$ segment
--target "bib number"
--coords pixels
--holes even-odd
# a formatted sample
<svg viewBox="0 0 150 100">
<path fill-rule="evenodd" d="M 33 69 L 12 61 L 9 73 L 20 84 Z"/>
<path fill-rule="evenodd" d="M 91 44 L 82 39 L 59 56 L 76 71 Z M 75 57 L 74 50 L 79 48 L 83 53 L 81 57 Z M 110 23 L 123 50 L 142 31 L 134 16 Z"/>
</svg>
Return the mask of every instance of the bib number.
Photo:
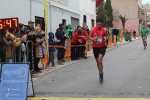
<svg viewBox="0 0 150 100">
<path fill-rule="evenodd" d="M 103 43 L 102 42 L 102 37 L 100 36 L 98 37 L 97 38 L 96 43 L 99 44 Z"/>
</svg>

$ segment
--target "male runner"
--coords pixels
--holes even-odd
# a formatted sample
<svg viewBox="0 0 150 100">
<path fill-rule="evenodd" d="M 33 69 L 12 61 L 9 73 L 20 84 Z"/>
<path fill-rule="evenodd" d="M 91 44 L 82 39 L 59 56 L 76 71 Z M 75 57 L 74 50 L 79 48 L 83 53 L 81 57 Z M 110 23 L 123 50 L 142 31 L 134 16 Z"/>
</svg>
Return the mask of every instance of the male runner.
<svg viewBox="0 0 150 100">
<path fill-rule="evenodd" d="M 105 36 L 108 36 L 108 34 L 106 30 L 104 29 L 103 24 L 103 20 L 99 18 L 99 19 L 96 20 L 96 27 L 93 28 L 90 34 L 90 35 L 89 39 L 92 40 L 93 44 L 92 43 L 93 48 L 94 56 L 96 60 L 99 73 L 99 81 L 102 82 L 103 82 L 103 65 L 102 61 L 106 51 L 105 38 Z"/>
<path fill-rule="evenodd" d="M 143 26 L 143 29 L 140 31 L 143 43 L 144 47 L 144 49 L 146 49 L 147 43 L 147 35 L 149 31 Z"/>
</svg>

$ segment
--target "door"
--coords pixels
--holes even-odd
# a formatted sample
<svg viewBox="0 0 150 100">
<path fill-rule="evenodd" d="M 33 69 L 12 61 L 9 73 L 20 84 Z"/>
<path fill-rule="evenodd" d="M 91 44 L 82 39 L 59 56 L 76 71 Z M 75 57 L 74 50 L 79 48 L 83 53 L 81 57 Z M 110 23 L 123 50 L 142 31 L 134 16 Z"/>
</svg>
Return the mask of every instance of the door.
<svg viewBox="0 0 150 100">
<path fill-rule="evenodd" d="M 79 19 L 72 17 L 71 18 L 71 22 L 73 31 L 75 31 L 77 27 L 79 24 Z"/>
</svg>

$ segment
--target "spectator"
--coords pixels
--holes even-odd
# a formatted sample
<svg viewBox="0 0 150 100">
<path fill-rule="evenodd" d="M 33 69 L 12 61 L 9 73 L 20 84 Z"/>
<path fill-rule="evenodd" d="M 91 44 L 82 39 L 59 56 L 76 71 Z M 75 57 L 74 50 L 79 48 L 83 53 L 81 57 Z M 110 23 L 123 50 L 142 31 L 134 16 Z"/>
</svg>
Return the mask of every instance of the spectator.
<svg viewBox="0 0 150 100">
<path fill-rule="evenodd" d="M 114 30 L 113 29 L 113 34 L 116 35 L 116 42 L 117 44 L 117 40 L 119 32 L 117 28 L 116 30 L 116 26 Z"/>
<path fill-rule="evenodd" d="M 65 41 L 67 38 L 64 34 L 64 27 L 61 23 L 59 26 L 61 27 L 57 29 L 56 36 L 57 39 L 60 40 L 57 44 L 60 46 L 65 46 Z M 57 59 L 58 57 L 58 63 L 59 65 L 63 65 L 63 61 L 62 61 L 64 57 L 64 55 L 65 51 L 64 53 L 65 49 L 63 48 L 58 48 Z"/>
<path fill-rule="evenodd" d="M 43 37 L 42 33 L 43 34 L 41 31 L 41 28 L 39 27 L 35 27 L 35 30 L 36 42 L 35 48 L 36 52 L 35 50 L 36 54 L 35 52 L 34 65 L 34 71 L 37 72 L 41 72 L 41 70 L 38 66 L 40 59 L 44 58 L 43 57 L 43 53 L 42 44 L 46 39 L 47 38 Z"/>
<path fill-rule="evenodd" d="M 41 27 L 41 25 L 39 24 L 37 24 L 36 27 Z"/>
<path fill-rule="evenodd" d="M 55 47 L 49 47 L 49 60 L 48 64 L 50 64 L 51 62 L 52 67 L 55 67 L 54 56 L 54 51 L 56 51 Z M 49 41 L 48 42 L 50 43 L 48 44 L 53 46 L 57 43 L 55 42 L 60 42 L 60 40 L 55 41 L 54 36 L 55 35 L 51 32 L 49 32 Z"/>
<path fill-rule="evenodd" d="M 22 35 L 27 34 L 25 32 L 25 28 L 24 24 L 20 23 L 19 22 L 20 34 Z"/>
<path fill-rule="evenodd" d="M 32 32 L 33 30 L 34 32 L 34 23 L 36 22 L 30 21 L 29 20 L 28 25 L 26 29 L 26 31 Z"/>
<path fill-rule="evenodd" d="M 6 32 L 6 37 L 11 38 L 13 39 L 12 43 L 13 42 L 11 46 L 8 46 L 7 51 L 7 62 L 10 62 L 11 58 L 12 60 L 14 49 L 19 46 L 20 46 L 21 42 L 27 41 L 26 40 L 26 35 L 25 35 L 21 38 L 15 38 L 14 33 L 15 35 L 16 29 L 8 29 L 7 34 Z"/>
<path fill-rule="evenodd" d="M 133 38 L 136 39 L 136 31 L 134 29 L 133 34 Z"/>
<path fill-rule="evenodd" d="M 66 31 L 67 38 L 70 40 L 72 38 L 73 34 L 72 25 L 70 24 L 68 24 L 68 29 Z"/>
<path fill-rule="evenodd" d="M 57 31 L 58 31 L 62 28 L 60 27 L 64 25 L 60 24 L 59 23 L 59 28 L 56 29 L 56 32 L 55 35 L 57 39 Z M 67 27 L 67 29 L 68 29 L 68 28 Z M 65 30 L 65 32 L 66 32 L 66 31 Z"/>
<path fill-rule="evenodd" d="M 34 60 L 36 57 L 36 49 L 35 51 L 36 47 L 31 43 L 36 43 L 36 39 L 34 27 L 34 22 L 33 21 L 29 21 L 28 24 L 28 26 L 26 26 L 25 33 L 28 35 L 27 40 L 28 40 L 32 41 L 28 43 L 29 55 L 30 69 L 30 71 L 31 69 L 33 74 L 37 74 L 37 72 L 32 70 L 34 70 Z"/>
<path fill-rule="evenodd" d="M 19 50 L 21 50 L 21 46 L 18 46 L 15 50 L 16 58 L 16 62 L 19 62 L 20 58 L 19 59 L 19 54 L 21 57 L 21 61 L 20 62 L 24 61 L 23 60 L 23 55 L 21 51 Z M 20 29 L 18 29 L 20 28 L 16 29 L 16 33 L 14 34 L 16 38 L 20 38 L 24 35 L 20 34 Z M 21 44 L 22 46 L 22 43 Z"/>
<path fill-rule="evenodd" d="M 76 45 L 82 45 L 86 40 L 85 36 L 83 35 L 83 31 L 80 27 L 75 34 L 74 34 L 72 39 L 71 40 L 71 45 L 73 45 L 77 48 L 71 47 L 71 60 L 75 60 L 76 58 L 79 59 L 81 58 L 79 57 L 84 57 L 81 55 L 83 54 L 83 50 L 82 47 L 76 47 Z"/>
<path fill-rule="evenodd" d="M 78 29 L 82 27 L 79 25 L 78 25 L 75 31 L 74 32 L 74 33 L 77 32 Z"/>
<path fill-rule="evenodd" d="M 88 32 L 88 26 L 86 24 L 84 28 L 83 34 L 85 41 L 83 41 L 82 45 L 86 45 L 86 41 L 87 42 L 89 37 Z M 81 57 L 83 58 L 87 58 L 85 56 L 85 52 L 84 54 L 86 46 L 82 46 L 82 53 Z"/>
<path fill-rule="evenodd" d="M 79 59 L 79 50 L 78 52 L 79 48 L 80 47 L 78 47 L 74 46 L 76 47 L 71 47 L 71 60 L 75 60 Z M 81 29 L 81 26 L 79 24 L 74 32 L 74 34 L 72 39 L 71 40 L 71 45 L 77 45 L 75 40 L 74 41 L 73 38 L 75 39 L 75 36 L 77 33 L 78 29 Z"/>
<path fill-rule="evenodd" d="M 83 23 L 82 26 L 83 29 L 86 25 L 86 23 Z"/>
<path fill-rule="evenodd" d="M 0 32 L 0 49 L 1 47 L 0 52 L 0 62 L 6 62 L 6 47 L 10 46 L 11 44 L 12 46 L 12 39 L 8 37 L 7 39 L 5 35 L 6 35 L 6 32 L 4 30 Z"/>
</svg>

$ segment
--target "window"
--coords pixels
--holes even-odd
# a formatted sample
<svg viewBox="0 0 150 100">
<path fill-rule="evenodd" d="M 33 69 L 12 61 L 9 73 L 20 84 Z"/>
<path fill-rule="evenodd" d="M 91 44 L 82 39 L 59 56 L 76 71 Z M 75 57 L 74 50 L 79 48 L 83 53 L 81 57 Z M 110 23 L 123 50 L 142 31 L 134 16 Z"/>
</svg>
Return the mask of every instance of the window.
<svg viewBox="0 0 150 100">
<path fill-rule="evenodd" d="M 66 20 L 64 19 L 62 19 L 62 23 L 65 29 L 66 29 Z"/>
<path fill-rule="evenodd" d="M 44 18 L 42 17 L 35 16 L 35 26 L 38 24 L 40 24 L 42 30 L 45 30 L 45 25 Z"/>
<path fill-rule="evenodd" d="M 86 23 L 86 15 L 83 15 L 83 23 Z"/>
</svg>

